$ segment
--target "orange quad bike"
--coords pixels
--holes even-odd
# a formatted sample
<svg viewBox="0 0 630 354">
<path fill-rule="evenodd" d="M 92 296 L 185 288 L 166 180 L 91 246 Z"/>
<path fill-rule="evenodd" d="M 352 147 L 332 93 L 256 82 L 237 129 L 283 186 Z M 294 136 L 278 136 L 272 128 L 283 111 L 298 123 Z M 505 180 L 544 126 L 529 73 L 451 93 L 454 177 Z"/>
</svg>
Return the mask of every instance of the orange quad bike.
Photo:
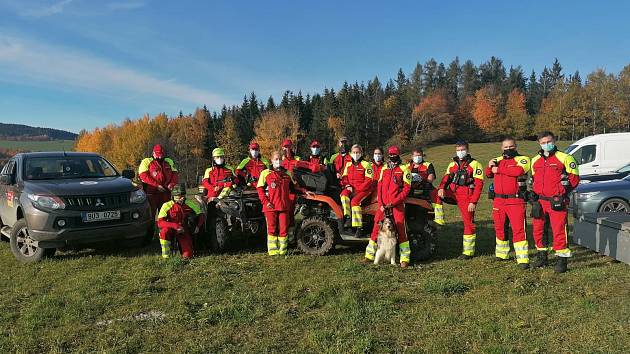
<svg viewBox="0 0 630 354">
<path fill-rule="evenodd" d="M 353 229 L 344 229 L 344 218 L 340 198 L 341 189 L 337 180 L 336 175 L 329 164 L 327 169 L 321 173 L 314 173 L 301 169 L 294 169 L 294 177 L 297 183 L 315 193 L 309 196 L 305 195 L 299 196 L 296 202 L 295 213 L 295 224 L 294 241 L 299 249 L 306 254 L 313 255 L 325 255 L 331 252 L 337 244 L 353 244 L 362 243 L 367 244 L 373 227 L 374 217 L 378 207 L 376 191 L 364 201 L 362 206 L 364 235 L 357 237 Z M 433 223 L 433 209 L 428 199 L 408 197 L 405 202 L 406 226 L 413 261 L 425 261 L 431 258 L 435 250 L 436 229 Z"/>
</svg>

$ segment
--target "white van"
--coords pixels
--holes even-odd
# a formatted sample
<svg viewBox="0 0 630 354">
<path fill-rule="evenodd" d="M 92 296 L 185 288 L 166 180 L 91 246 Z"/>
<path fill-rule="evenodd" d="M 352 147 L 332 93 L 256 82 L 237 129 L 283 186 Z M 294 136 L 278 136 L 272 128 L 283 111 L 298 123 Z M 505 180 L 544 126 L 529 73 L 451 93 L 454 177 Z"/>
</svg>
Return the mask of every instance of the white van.
<svg viewBox="0 0 630 354">
<path fill-rule="evenodd" d="M 595 174 L 600 174 L 614 171 L 630 163 L 630 133 L 612 133 L 608 134 L 599 134 L 583 138 L 574 143 L 567 148 L 565 152 L 572 155 L 576 160 L 579 165 L 579 169 L 580 175 Z"/>
</svg>

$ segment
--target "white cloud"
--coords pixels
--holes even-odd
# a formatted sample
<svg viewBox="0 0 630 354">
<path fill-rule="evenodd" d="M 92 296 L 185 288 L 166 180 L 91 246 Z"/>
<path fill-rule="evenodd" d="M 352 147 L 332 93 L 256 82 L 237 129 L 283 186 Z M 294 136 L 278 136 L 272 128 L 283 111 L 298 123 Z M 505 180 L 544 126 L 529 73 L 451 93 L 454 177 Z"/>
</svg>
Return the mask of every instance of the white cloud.
<svg viewBox="0 0 630 354">
<path fill-rule="evenodd" d="M 220 106 L 230 100 L 212 92 L 176 82 L 172 79 L 162 79 L 146 73 L 122 66 L 110 61 L 92 56 L 69 48 L 52 46 L 28 39 L 11 36 L 0 33 L 0 79 L 9 80 L 25 84 L 40 83 L 51 84 L 64 88 L 78 88 L 106 94 L 127 97 L 131 95 L 167 99 L 199 105 Z"/>
<path fill-rule="evenodd" d="M 28 17 L 39 18 L 51 16 L 57 14 L 62 13 L 67 6 L 75 0 L 61 0 L 50 5 L 37 7 L 33 7 L 25 8 L 19 11 L 20 16 Z"/>
<path fill-rule="evenodd" d="M 108 3 L 107 7 L 111 10 L 133 10 L 141 8 L 145 6 L 145 2 L 141 1 L 120 1 L 116 2 Z"/>
</svg>

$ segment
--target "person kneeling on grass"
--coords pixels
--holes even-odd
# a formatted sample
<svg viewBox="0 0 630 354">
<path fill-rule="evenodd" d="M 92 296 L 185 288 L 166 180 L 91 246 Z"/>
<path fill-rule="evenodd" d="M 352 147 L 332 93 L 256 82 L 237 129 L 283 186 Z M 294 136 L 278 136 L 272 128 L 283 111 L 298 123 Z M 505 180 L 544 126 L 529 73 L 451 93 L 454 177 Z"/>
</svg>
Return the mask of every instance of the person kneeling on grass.
<svg viewBox="0 0 630 354">
<path fill-rule="evenodd" d="M 290 172 L 282 166 L 280 152 L 274 152 L 271 157 L 271 165 L 269 169 L 263 170 L 257 184 L 257 191 L 263 207 L 268 233 L 267 238 L 268 254 L 273 256 L 276 255 L 286 255 L 288 243 L 287 234 L 293 212 L 293 204 L 290 198 L 290 194 L 292 189 L 304 192 L 304 190 L 296 184 L 292 177 Z"/>
<path fill-rule="evenodd" d="M 169 258 L 171 253 L 171 245 L 173 240 L 177 240 L 182 257 L 186 259 L 192 258 L 193 254 L 193 248 L 192 235 L 198 234 L 205 218 L 198 204 L 194 201 L 186 199 L 186 194 L 185 185 L 179 184 L 174 187 L 172 191 L 172 200 L 163 204 L 158 215 L 158 226 L 160 229 L 160 241 L 163 258 Z"/>
</svg>

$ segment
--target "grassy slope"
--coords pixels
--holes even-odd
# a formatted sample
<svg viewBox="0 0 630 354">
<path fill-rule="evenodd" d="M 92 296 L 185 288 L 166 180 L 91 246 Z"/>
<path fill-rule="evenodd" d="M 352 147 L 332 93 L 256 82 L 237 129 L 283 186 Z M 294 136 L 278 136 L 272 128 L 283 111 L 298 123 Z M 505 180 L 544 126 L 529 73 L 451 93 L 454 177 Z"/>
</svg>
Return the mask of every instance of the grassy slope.
<svg viewBox="0 0 630 354">
<path fill-rule="evenodd" d="M 365 352 L 417 351 L 438 352 L 624 352 L 630 340 L 630 267 L 577 247 L 568 273 L 556 276 L 551 269 L 519 271 L 514 262 L 492 263 L 494 236 L 489 219 L 490 206 L 485 197 L 479 207 L 478 256 L 469 262 L 454 260 L 461 248 L 461 225 L 453 207 L 446 207 L 448 225 L 441 229 L 437 260 L 404 271 L 390 266 L 373 267 L 358 264 L 363 248 L 340 249 L 329 257 L 309 257 L 293 253 L 285 259 L 268 257 L 258 249 L 200 257 L 187 264 L 176 258 L 163 262 L 158 256 L 158 245 L 123 252 L 92 251 L 65 254 L 35 265 L 16 265 L 6 243 L 0 244 L 0 324 L 0 351 L 101 351 L 114 352 L 163 351 L 211 352 L 224 351 Z M 452 146 L 429 148 L 427 155 L 441 172 L 452 152 Z M 471 152 L 485 163 L 496 154 L 497 144 L 475 144 Z M 153 310 L 163 311 L 167 318 L 147 321 L 132 320 L 132 316 Z M 536 149 L 532 143 L 520 149 L 530 155 Z M 121 320 L 99 325 L 99 320 Z"/>
<path fill-rule="evenodd" d="M 0 140 L 0 148 L 5 149 L 17 149 L 31 151 L 73 151 L 74 141 L 70 140 L 37 141 L 18 141 Z"/>
</svg>

